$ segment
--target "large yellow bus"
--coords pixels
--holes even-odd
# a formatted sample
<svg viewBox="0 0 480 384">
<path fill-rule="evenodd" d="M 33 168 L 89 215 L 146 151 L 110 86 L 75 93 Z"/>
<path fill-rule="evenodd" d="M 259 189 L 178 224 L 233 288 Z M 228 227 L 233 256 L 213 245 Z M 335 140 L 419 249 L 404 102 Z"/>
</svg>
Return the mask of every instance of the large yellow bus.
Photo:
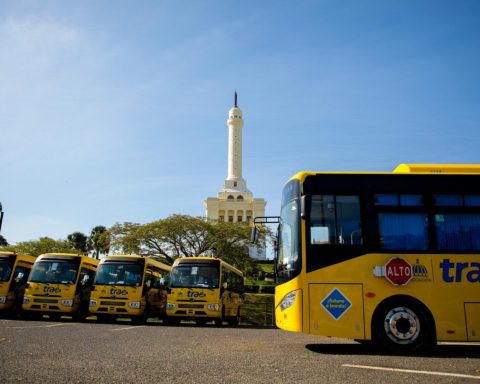
<svg viewBox="0 0 480 384">
<path fill-rule="evenodd" d="M 16 253 L 17 252 L 0 252 L 0 315 L 8 315 L 17 316 L 21 311 L 26 284 L 30 271 L 35 260 L 35 257 Z"/>
<path fill-rule="evenodd" d="M 138 324 L 145 323 L 149 317 L 164 318 L 167 298 L 166 287 L 168 283 L 171 267 L 149 257 L 134 255 L 111 255 L 102 259 L 98 267 L 90 300 L 90 313 L 95 314 L 100 321 L 112 320 L 122 317 L 131 318 L 133 322 Z"/>
<path fill-rule="evenodd" d="M 275 314 L 277 326 L 284 330 L 367 341 L 372 341 L 390 351 L 404 352 L 425 350 L 434 347 L 437 341 L 480 341 L 480 165 L 401 164 L 391 173 L 347 173 L 301 172 L 292 177 L 284 187 L 278 231 L 278 244 L 275 262 L 275 273 L 278 284 L 275 293 Z M 274 221 L 269 218 L 255 218 L 256 225 Z"/>
<path fill-rule="evenodd" d="M 219 258 L 207 257 L 183 257 L 175 260 L 172 269 L 167 308 L 167 320 L 171 323 L 177 323 L 182 319 L 194 319 L 200 326 L 212 320 L 219 326 L 226 320 L 230 325 L 238 325 L 240 318 L 240 310 L 243 303 L 244 278 L 243 273 Z"/>
<path fill-rule="evenodd" d="M 31 317 L 39 318 L 46 314 L 53 319 L 57 319 L 64 315 L 70 316 L 77 320 L 84 320 L 88 314 L 88 310 L 91 288 L 99 261 L 83 255 L 63 253 L 48 253 L 37 257 L 29 276 L 22 306 L 24 312 Z"/>
</svg>

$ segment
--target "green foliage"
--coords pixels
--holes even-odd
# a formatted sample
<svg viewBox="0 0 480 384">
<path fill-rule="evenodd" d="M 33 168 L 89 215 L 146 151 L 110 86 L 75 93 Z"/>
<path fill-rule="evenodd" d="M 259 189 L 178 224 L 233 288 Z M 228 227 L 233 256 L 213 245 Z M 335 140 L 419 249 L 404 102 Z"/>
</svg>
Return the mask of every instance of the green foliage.
<svg viewBox="0 0 480 384">
<path fill-rule="evenodd" d="M 173 215 L 164 219 L 141 225 L 133 223 L 116 224 L 110 230 L 112 249 L 119 253 L 134 253 L 160 257 L 164 258 L 168 263 L 172 263 L 177 257 L 208 256 L 217 256 L 241 270 L 246 274 L 255 273 L 257 269 L 253 260 L 249 257 L 247 245 L 250 233 L 249 227 L 244 223 L 216 223 L 208 222 L 198 217 L 193 217 L 186 215 Z"/>
<path fill-rule="evenodd" d="M 80 232 L 72 232 L 74 233 L 67 235 L 67 240 L 70 245 L 71 249 L 76 250 L 82 253 L 87 253 L 88 249 L 87 243 L 88 241 L 88 237 L 84 234 Z"/>
<path fill-rule="evenodd" d="M 93 251 L 93 255 L 95 259 L 99 259 L 100 254 L 108 254 L 110 247 L 110 235 L 105 226 L 95 226 L 92 230 L 87 242 L 88 246 L 88 250 Z"/>
<path fill-rule="evenodd" d="M 274 318 L 273 314 L 274 310 L 274 296 L 270 294 L 261 294 L 247 293 L 245 296 L 245 303 L 241 309 L 241 322 L 248 324 L 266 326 L 270 326 L 274 324 Z"/>
<path fill-rule="evenodd" d="M 14 251 L 34 256 L 38 256 L 45 253 L 72 253 L 73 251 L 69 242 L 65 240 L 55 240 L 48 237 L 43 237 L 38 240 L 34 241 L 19 242 L 15 246 L 11 245 L 7 247 L 1 248 L 4 250 Z"/>
</svg>

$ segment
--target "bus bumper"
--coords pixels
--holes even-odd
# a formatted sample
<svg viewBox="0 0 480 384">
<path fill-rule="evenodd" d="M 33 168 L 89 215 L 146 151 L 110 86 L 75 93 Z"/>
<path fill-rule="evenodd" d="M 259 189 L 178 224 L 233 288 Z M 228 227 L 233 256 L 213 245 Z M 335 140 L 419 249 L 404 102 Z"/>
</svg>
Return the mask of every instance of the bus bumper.
<svg viewBox="0 0 480 384">
<path fill-rule="evenodd" d="M 79 303 L 75 303 L 74 298 L 62 298 L 40 297 L 36 297 L 25 295 L 23 300 L 22 309 L 28 312 L 56 313 L 63 314 L 72 315 L 77 313 L 79 309 Z"/>
</svg>

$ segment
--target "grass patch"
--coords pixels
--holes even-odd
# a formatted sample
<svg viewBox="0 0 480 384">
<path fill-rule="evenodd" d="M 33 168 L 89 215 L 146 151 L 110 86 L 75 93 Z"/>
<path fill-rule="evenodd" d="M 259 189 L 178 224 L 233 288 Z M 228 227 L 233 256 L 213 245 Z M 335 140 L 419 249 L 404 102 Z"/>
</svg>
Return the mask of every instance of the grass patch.
<svg viewBox="0 0 480 384">
<path fill-rule="evenodd" d="M 273 325 L 273 317 L 274 295 L 270 294 L 251 294 L 247 293 L 245 296 L 245 302 L 241 310 L 241 322 L 245 324 L 263 326 L 269 326 Z"/>
</svg>

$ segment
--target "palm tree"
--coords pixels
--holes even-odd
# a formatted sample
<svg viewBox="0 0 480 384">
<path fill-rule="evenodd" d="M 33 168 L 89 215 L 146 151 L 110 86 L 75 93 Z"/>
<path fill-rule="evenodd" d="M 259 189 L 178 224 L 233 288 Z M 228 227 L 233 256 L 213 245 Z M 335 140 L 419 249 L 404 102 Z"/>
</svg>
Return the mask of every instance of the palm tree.
<svg viewBox="0 0 480 384">
<path fill-rule="evenodd" d="M 88 247 L 90 251 L 93 251 L 93 255 L 95 259 L 99 259 L 100 254 L 108 254 L 110 247 L 110 237 L 109 233 L 106 228 L 107 227 L 101 226 L 95 226 L 91 231 L 88 241 Z"/>
</svg>

